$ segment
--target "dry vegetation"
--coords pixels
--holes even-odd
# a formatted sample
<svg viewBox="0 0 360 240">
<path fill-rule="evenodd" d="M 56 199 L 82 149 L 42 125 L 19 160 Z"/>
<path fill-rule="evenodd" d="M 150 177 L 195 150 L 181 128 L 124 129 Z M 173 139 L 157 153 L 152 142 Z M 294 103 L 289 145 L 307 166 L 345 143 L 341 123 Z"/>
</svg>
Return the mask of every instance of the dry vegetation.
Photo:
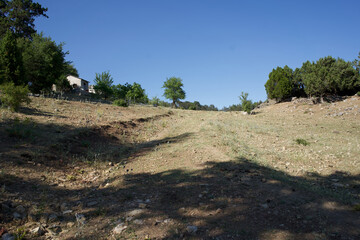
<svg viewBox="0 0 360 240">
<path fill-rule="evenodd" d="M 256 110 L 256 115 L 245 115 L 235 112 L 186 111 L 173 109 L 142 106 L 125 108 L 102 104 L 93 104 L 38 98 L 33 98 L 30 106 L 16 113 L 0 109 L 0 236 L 5 230 L 18 236 L 25 234 L 24 239 L 357 239 L 360 235 L 360 186 L 360 97 L 352 97 L 340 102 L 311 105 L 299 102 L 277 104 Z"/>
</svg>

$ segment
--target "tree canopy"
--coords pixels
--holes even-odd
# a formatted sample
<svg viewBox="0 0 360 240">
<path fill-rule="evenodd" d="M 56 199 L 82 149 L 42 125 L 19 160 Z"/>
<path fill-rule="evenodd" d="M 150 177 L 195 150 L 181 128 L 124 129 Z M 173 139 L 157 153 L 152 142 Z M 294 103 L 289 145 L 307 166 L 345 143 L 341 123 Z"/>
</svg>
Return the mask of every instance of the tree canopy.
<svg viewBox="0 0 360 240">
<path fill-rule="evenodd" d="M 161 88 L 164 88 L 164 97 L 170 100 L 172 100 L 173 107 L 174 107 L 178 106 L 176 105 L 180 99 L 185 99 L 186 93 L 185 95 L 185 91 L 181 88 L 183 87 L 182 78 L 172 77 L 171 78 L 167 78 L 167 79 L 164 83 L 163 87 Z"/>
<path fill-rule="evenodd" d="M 49 17 L 45 14 L 48 9 L 43 7 L 38 3 L 34 2 L 31 0 L 0 0 L 0 37 L 5 35 L 7 30 L 11 31 L 18 37 L 20 37 L 32 39 L 33 34 L 36 33 L 34 22 L 36 17 L 42 16 Z"/>
<path fill-rule="evenodd" d="M 113 78 L 111 76 L 109 71 L 106 72 L 98 73 L 97 72 L 94 80 L 95 84 L 94 86 L 95 92 L 105 99 L 108 99 L 113 93 L 112 86 L 113 82 Z"/>
</svg>

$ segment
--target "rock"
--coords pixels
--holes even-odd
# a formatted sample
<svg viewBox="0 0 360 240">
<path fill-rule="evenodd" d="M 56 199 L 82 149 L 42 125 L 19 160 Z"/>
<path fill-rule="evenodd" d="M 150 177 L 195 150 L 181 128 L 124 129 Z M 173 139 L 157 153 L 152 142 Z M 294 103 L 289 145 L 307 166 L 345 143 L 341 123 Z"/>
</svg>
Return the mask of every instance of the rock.
<svg viewBox="0 0 360 240">
<path fill-rule="evenodd" d="M 139 208 L 144 209 L 147 207 L 147 204 L 143 203 L 139 203 Z"/>
<path fill-rule="evenodd" d="M 48 218 L 48 222 L 54 222 L 58 220 L 58 216 L 55 214 L 50 214 Z"/>
<path fill-rule="evenodd" d="M 97 205 L 99 203 L 96 201 L 91 201 L 87 203 L 87 206 L 90 207 Z"/>
<path fill-rule="evenodd" d="M 67 225 L 68 228 L 71 228 L 76 225 L 75 224 L 74 222 L 68 222 Z"/>
<path fill-rule="evenodd" d="M 190 225 L 186 227 L 186 231 L 190 234 L 196 234 L 196 233 L 198 229 L 198 227 L 196 226 Z"/>
<path fill-rule="evenodd" d="M 62 203 L 60 207 L 61 212 L 63 212 L 67 210 L 69 210 L 69 208 L 67 204 L 66 203 Z"/>
<path fill-rule="evenodd" d="M 16 210 L 16 212 L 23 214 L 27 211 L 26 210 L 22 205 L 18 205 L 20 206 L 17 206 L 15 210 Z"/>
<path fill-rule="evenodd" d="M 335 187 L 344 187 L 344 185 L 340 183 L 333 183 L 332 185 Z"/>
<path fill-rule="evenodd" d="M 38 236 L 43 236 L 41 235 L 45 234 L 46 230 L 41 226 L 39 226 L 35 228 L 30 230 L 30 233 L 34 234 Z"/>
<path fill-rule="evenodd" d="M 260 206 L 266 209 L 268 208 L 268 204 L 264 203 L 266 204 L 260 204 Z"/>
<path fill-rule="evenodd" d="M 169 219 L 165 219 L 164 222 L 166 224 L 171 222 L 172 221 L 169 217 Z"/>
<path fill-rule="evenodd" d="M 73 212 L 72 210 L 67 210 L 63 212 L 63 215 L 69 214 Z"/>
<path fill-rule="evenodd" d="M 16 212 L 14 212 L 13 215 L 14 219 L 22 219 L 22 215 L 20 213 Z"/>
<path fill-rule="evenodd" d="M 84 225 L 86 223 L 86 219 L 84 215 L 82 214 L 80 214 L 76 213 L 75 215 L 77 222 L 79 226 Z"/>
<path fill-rule="evenodd" d="M 116 234 L 120 234 L 128 227 L 124 224 L 126 223 L 122 223 L 118 224 L 113 230 L 113 233 Z"/>
<path fill-rule="evenodd" d="M 11 235 L 13 234 L 6 233 L 2 236 L 2 240 L 15 240 L 15 236 Z"/>
<path fill-rule="evenodd" d="M 134 224 L 141 225 L 145 222 L 144 221 L 140 219 L 135 219 L 133 222 Z"/>
<path fill-rule="evenodd" d="M 143 213 L 144 213 L 144 210 L 142 209 L 135 209 L 133 210 L 129 212 L 128 212 L 127 216 L 130 217 L 134 217 Z"/>
</svg>

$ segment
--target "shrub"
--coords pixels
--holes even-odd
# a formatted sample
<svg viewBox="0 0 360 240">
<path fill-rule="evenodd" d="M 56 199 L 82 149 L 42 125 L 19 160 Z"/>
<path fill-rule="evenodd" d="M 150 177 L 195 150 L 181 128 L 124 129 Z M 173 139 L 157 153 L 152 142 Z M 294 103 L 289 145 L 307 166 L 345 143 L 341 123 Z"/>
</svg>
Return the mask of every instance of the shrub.
<svg viewBox="0 0 360 240">
<path fill-rule="evenodd" d="M 277 67 L 278 68 L 271 70 L 273 71 L 269 74 L 269 78 L 265 85 L 266 92 L 269 99 L 276 99 L 277 101 L 281 101 L 286 99 L 287 98 L 291 97 L 292 92 L 294 87 L 292 81 L 293 75 L 292 77 L 293 73 L 292 69 L 287 66 L 283 67 L 285 68 Z"/>
<path fill-rule="evenodd" d="M 360 96 L 360 90 L 358 93 L 357 91 L 357 96 Z"/>
<path fill-rule="evenodd" d="M 128 104 L 126 100 L 122 99 L 118 99 L 113 101 L 113 105 L 124 107 L 128 107 Z"/>
<path fill-rule="evenodd" d="M 310 144 L 309 142 L 304 139 L 299 138 L 295 140 L 297 144 L 306 146 Z"/>
<path fill-rule="evenodd" d="M 28 96 L 29 90 L 27 86 L 15 86 L 14 83 L 6 83 L 2 85 L 1 84 L 0 89 L 1 92 L 0 99 L 3 105 L 9 107 L 11 111 L 18 111 L 22 102 L 23 103 L 29 104 L 31 101 L 29 97 Z"/>
</svg>

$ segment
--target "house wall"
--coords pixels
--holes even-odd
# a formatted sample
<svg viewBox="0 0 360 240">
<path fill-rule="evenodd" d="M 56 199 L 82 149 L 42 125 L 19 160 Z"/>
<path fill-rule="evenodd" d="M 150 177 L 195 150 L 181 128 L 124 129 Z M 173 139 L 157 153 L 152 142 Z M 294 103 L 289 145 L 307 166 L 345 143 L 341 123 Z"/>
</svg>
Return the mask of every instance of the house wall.
<svg viewBox="0 0 360 240">
<path fill-rule="evenodd" d="M 81 90 L 88 91 L 89 89 L 89 82 L 83 79 L 73 76 L 69 75 L 68 77 L 67 75 L 67 78 L 71 86 L 73 86 L 75 83 Z"/>
</svg>

